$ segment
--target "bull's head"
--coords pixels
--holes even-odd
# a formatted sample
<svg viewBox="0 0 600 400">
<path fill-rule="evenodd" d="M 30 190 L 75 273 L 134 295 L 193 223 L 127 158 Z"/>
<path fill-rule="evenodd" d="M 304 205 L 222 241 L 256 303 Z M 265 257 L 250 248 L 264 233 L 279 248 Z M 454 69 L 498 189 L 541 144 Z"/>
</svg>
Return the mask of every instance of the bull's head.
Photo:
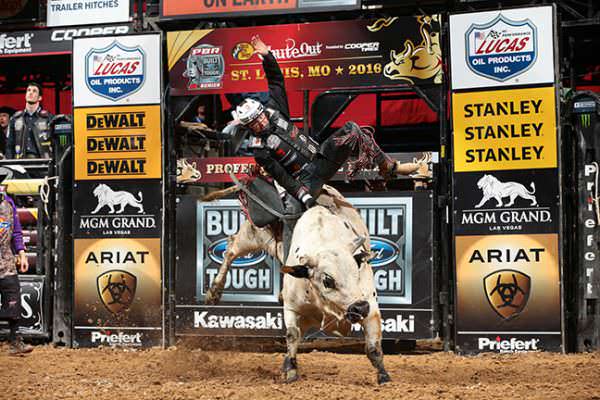
<svg viewBox="0 0 600 400">
<path fill-rule="evenodd" d="M 187 183 L 194 182 L 201 178 L 201 173 L 197 169 L 195 161 L 191 164 L 185 159 L 177 159 L 177 183 Z"/>
<path fill-rule="evenodd" d="M 368 316 L 370 309 L 368 300 L 372 295 L 371 290 L 365 291 L 365 280 L 372 279 L 372 269 L 364 267 L 370 258 L 370 253 L 364 247 L 366 238 L 358 236 L 347 245 L 323 250 L 312 256 L 303 255 L 298 258 L 300 264 L 291 266 L 284 266 L 281 271 L 298 278 L 308 279 L 311 285 L 321 300 L 323 308 L 329 313 L 334 315 L 341 321 L 344 317 L 352 323 L 356 323 Z"/>
</svg>

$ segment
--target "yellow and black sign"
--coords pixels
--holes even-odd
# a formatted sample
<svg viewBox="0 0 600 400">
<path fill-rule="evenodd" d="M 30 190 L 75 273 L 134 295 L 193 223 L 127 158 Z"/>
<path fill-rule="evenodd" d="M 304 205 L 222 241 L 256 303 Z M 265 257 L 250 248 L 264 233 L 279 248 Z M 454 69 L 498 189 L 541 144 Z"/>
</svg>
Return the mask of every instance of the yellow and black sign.
<svg viewBox="0 0 600 400">
<path fill-rule="evenodd" d="M 161 116 L 160 105 L 151 106 L 124 106 L 118 107 L 80 108 L 75 110 L 75 180 L 94 180 L 144 178 L 142 179 L 160 178 L 162 174 L 161 123 Z"/>
<path fill-rule="evenodd" d="M 135 239 L 125 238 L 113 238 L 109 239 L 75 239 L 74 244 L 74 317 L 76 326 L 161 326 L 161 261 L 160 238 L 139 238 Z"/>
<path fill-rule="evenodd" d="M 553 87 L 460 93 L 453 93 L 452 100 L 454 135 L 454 150 L 455 172 L 507 170 L 538 168 L 557 168 L 557 141 L 555 91 Z"/>
<path fill-rule="evenodd" d="M 559 335 L 561 327 L 559 256 L 557 234 L 540 234 L 528 235 L 515 234 L 509 235 L 456 236 L 457 320 L 457 328 L 461 331 L 471 332 L 492 331 L 505 331 L 552 332 Z"/>
</svg>

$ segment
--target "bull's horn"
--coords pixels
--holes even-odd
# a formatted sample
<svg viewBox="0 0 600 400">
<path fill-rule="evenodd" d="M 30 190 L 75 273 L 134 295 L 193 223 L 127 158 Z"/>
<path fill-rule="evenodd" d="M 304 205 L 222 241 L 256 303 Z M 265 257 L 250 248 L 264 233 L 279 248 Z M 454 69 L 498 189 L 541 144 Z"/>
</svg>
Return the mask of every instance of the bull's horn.
<svg viewBox="0 0 600 400">
<path fill-rule="evenodd" d="M 366 240 L 366 237 L 362 236 L 357 236 L 353 241 L 351 245 L 351 250 L 353 255 L 365 242 Z"/>
<path fill-rule="evenodd" d="M 395 60 L 396 56 L 396 52 L 393 48 L 390 52 L 390 54 L 391 60 Z"/>
</svg>

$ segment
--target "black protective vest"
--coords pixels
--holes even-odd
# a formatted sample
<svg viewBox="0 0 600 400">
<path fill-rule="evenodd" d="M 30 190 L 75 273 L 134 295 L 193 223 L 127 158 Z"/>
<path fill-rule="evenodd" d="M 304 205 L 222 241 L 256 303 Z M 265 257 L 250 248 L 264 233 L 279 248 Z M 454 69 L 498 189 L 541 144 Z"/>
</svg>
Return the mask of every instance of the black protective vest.
<svg viewBox="0 0 600 400">
<path fill-rule="evenodd" d="M 32 121 L 28 127 L 25 118 L 25 112 L 21 111 L 17 112 L 14 116 L 15 152 L 14 157 L 17 159 L 23 158 L 28 154 L 38 154 L 40 158 L 49 158 L 51 153 L 51 144 L 49 136 L 49 128 L 50 116 L 48 112 L 44 110 L 38 110 L 32 117 Z M 30 146 L 35 148 L 27 148 L 28 142 L 29 128 L 30 127 L 32 134 Z"/>
</svg>

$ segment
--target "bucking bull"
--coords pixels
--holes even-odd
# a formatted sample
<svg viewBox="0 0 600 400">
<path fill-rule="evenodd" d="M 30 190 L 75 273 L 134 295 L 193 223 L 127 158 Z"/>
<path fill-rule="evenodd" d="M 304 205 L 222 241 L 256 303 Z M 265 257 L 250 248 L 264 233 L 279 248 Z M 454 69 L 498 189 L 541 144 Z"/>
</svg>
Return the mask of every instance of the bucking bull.
<svg viewBox="0 0 600 400">
<path fill-rule="evenodd" d="M 372 269 L 369 263 L 371 256 L 368 228 L 355 208 L 334 188 L 325 185 L 317 201 L 318 205 L 306 211 L 300 218 L 295 227 L 287 260 L 282 259 L 283 245 L 279 236 L 269 227 L 259 228 L 246 221 L 242 224 L 238 233 L 229 237 L 224 260 L 205 298 L 206 303 L 214 304 L 219 301 L 225 284 L 227 271 L 234 260 L 257 250 L 264 250 L 281 262 L 284 276 L 282 293 L 286 331 L 287 352 L 283 365 L 283 379 L 287 382 L 298 380 L 297 354 L 298 346 L 305 332 L 313 326 L 333 334 L 348 334 L 352 323 L 360 323 L 364 329 L 366 355 L 377 371 L 377 380 L 380 385 L 391 380 L 384 367 L 381 343 L 381 316 L 377 301 Z"/>
</svg>

